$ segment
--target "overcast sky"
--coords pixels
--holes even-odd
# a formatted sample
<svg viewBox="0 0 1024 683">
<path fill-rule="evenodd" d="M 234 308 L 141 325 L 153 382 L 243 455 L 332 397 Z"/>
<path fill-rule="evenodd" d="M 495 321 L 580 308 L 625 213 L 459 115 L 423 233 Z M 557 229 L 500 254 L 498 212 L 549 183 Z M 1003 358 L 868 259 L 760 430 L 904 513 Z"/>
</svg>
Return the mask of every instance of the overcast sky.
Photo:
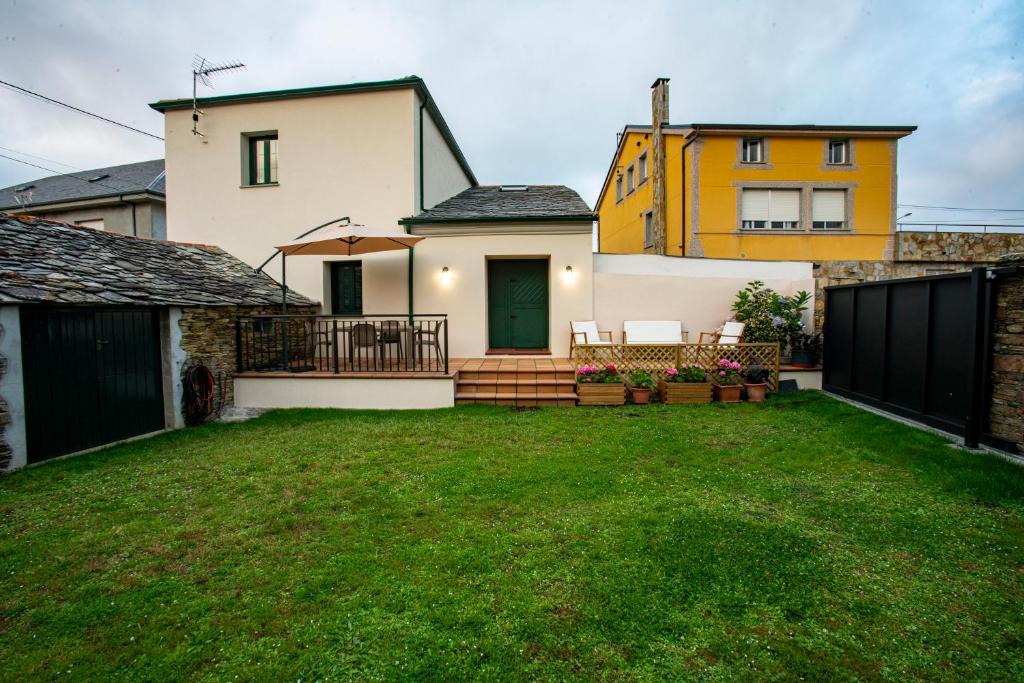
<svg viewBox="0 0 1024 683">
<path fill-rule="evenodd" d="M 920 130 L 900 143 L 899 190 L 901 203 L 973 207 L 1024 208 L 1024 3 L 1018 2 L 663 2 L 327 2 L 315 3 L 246 1 L 232 8 L 229 3 L 0 0 L 0 78 L 161 135 L 162 116 L 145 106 L 156 99 L 190 96 L 193 53 L 218 61 L 238 59 L 249 65 L 244 72 L 222 75 L 205 95 L 383 79 L 415 74 L 425 79 L 481 183 L 565 183 L 594 203 L 623 124 L 649 122 L 649 86 L 656 76 L 671 77 L 671 122 L 916 124 Z M 95 167 L 161 157 L 163 144 L 0 88 L 0 153 L 61 170 Z M 0 157 L 0 187 L 49 174 Z"/>
</svg>

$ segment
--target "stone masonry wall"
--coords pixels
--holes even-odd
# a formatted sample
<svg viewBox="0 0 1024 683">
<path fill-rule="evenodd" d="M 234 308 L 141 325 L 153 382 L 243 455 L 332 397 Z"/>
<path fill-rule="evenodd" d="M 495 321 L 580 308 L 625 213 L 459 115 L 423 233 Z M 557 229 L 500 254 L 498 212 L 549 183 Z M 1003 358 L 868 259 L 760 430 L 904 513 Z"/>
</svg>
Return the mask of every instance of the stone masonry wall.
<svg viewBox="0 0 1024 683">
<path fill-rule="evenodd" d="M 236 365 L 236 333 L 235 320 L 240 315 L 278 315 L 281 309 L 276 306 L 262 307 L 215 307 L 182 309 L 179 324 L 181 332 L 181 347 L 187 356 L 185 366 L 179 370 L 178 382 L 184 377 L 184 368 L 196 364 L 206 365 L 218 380 L 217 393 L 218 401 L 223 389 L 224 406 L 233 405 L 233 382 Z M 319 307 L 289 307 L 289 313 L 298 313 L 319 314 Z"/>
<path fill-rule="evenodd" d="M 991 394 L 989 409 L 989 433 L 1016 444 L 1019 453 L 1024 454 L 1024 273 L 1000 277 L 997 281 L 992 355 Z M 1000 260 L 999 265 L 1024 265 L 1024 253 L 1018 253 Z"/>
</svg>

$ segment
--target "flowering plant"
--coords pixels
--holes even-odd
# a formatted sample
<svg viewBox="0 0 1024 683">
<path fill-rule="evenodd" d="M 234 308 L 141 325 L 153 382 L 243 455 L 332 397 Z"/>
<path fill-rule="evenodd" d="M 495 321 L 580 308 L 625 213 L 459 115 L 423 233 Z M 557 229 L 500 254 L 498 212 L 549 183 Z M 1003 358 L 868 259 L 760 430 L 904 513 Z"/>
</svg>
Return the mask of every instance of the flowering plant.
<svg viewBox="0 0 1024 683">
<path fill-rule="evenodd" d="M 631 388 L 652 390 L 655 385 L 655 381 L 653 377 L 649 372 L 642 370 L 632 370 L 628 376 Z"/>
<path fill-rule="evenodd" d="M 666 375 L 666 382 L 673 383 L 702 383 L 707 381 L 707 376 L 706 372 L 702 367 L 695 365 L 684 364 L 680 366 L 668 368 L 665 373 Z"/>
<path fill-rule="evenodd" d="M 740 363 L 726 359 L 722 359 L 717 362 L 717 367 L 713 375 L 716 383 L 721 386 L 737 385 L 742 384 L 742 377 L 740 373 L 741 367 Z"/>
<path fill-rule="evenodd" d="M 745 323 L 744 338 L 746 342 L 778 342 L 783 345 L 791 336 L 801 332 L 804 326 L 801 320 L 802 314 L 811 298 L 810 292 L 801 291 L 792 296 L 786 296 L 765 287 L 762 281 L 751 281 L 746 288 L 738 292 L 732 308 L 735 313 L 735 319 Z"/>
<path fill-rule="evenodd" d="M 614 364 L 610 364 L 600 367 L 594 364 L 580 366 L 577 370 L 577 383 L 617 383 L 623 381 L 617 368 Z"/>
</svg>

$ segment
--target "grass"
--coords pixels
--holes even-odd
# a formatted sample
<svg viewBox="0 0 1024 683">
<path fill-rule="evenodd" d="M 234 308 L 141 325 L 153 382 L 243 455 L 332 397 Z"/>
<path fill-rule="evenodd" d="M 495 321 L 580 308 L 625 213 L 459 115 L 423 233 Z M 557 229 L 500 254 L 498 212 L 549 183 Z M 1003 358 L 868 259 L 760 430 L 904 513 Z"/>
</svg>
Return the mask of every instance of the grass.
<svg viewBox="0 0 1024 683">
<path fill-rule="evenodd" d="M 997 458 L 958 451 L 944 441 L 813 393 L 799 393 L 758 405 L 666 406 L 525 411 L 476 406 L 429 412 L 279 411 L 248 423 L 208 425 L 21 472 L 0 480 L 0 676 L 9 681 L 62 676 L 77 679 L 512 679 L 1024 679 L 1024 470 Z"/>
</svg>

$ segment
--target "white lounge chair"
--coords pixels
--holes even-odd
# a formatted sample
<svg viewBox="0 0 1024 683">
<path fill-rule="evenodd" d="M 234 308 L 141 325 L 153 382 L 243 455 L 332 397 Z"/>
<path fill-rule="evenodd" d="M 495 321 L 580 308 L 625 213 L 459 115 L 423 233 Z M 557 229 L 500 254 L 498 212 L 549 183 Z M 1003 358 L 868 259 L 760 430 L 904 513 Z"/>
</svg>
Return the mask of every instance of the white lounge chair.
<svg viewBox="0 0 1024 683">
<path fill-rule="evenodd" d="M 745 323 L 736 321 L 728 321 L 722 326 L 721 331 L 709 332 L 701 332 L 699 342 L 704 345 L 705 341 L 705 337 L 708 337 L 708 343 L 717 344 L 737 344 L 742 343 L 745 329 Z"/>
<path fill-rule="evenodd" d="M 682 321 L 623 321 L 623 344 L 680 344 L 686 342 L 686 334 L 683 330 Z"/>
<path fill-rule="evenodd" d="M 571 330 L 570 347 L 570 356 L 576 345 L 584 344 L 589 345 L 610 345 L 612 342 L 612 335 L 611 331 L 599 331 L 595 320 L 589 321 L 570 321 Z M 607 340 L 602 340 L 601 335 L 607 335 Z"/>
</svg>

